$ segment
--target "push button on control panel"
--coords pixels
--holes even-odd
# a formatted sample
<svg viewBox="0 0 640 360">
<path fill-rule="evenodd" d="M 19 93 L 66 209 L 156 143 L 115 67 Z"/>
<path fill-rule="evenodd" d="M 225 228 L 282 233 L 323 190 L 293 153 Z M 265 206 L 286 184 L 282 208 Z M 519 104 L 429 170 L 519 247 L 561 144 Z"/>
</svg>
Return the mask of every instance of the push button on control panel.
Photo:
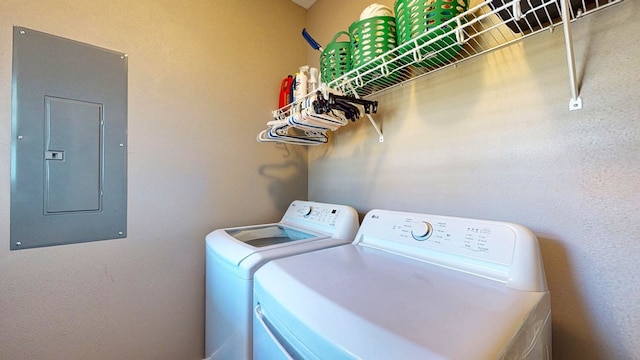
<svg viewBox="0 0 640 360">
<path fill-rule="evenodd" d="M 425 240 L 430 237 L 433 232 L 432 226 L 429 222 L 421 221 L 413 224 L 411 229 L 411 233 L 412 237 L 416 240 L 421 241 Z"/>
</svg>

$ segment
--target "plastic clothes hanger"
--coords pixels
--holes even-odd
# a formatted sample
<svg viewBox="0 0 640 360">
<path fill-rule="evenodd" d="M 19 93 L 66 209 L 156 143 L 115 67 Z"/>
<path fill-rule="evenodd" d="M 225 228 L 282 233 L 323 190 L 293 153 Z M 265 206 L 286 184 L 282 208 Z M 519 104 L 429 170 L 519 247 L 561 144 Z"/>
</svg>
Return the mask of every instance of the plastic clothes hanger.
<svg viewBox="0 0 640 360">
<path fill-rule="evenodd" d="M 347 120 L 339 114 L 318 114 L 311 108 L 305 108 L 299 113 L 288 117 L 287 121 L 291 126 L 313 131 L 317 131 L 319 130 L 324 131 L 329 130 L 333 131 L 347 124 Z"/>
<path fill-rule="evenodd" d="M 273 136 L 269 134 L 269 130 L 262 130 L 257 137 L 257 142 L 272 142 L 287 143 L 297 145 L 320 145 L 328 142 L 326 135 L 320 136 L 315 135 L 310 137 L 288 136 L 289 135 L 281 136 Z"/>
<path fill-rule="evenodd" d="M 362 116 L 363 112 L 368 115 L 377 111 L 377 101 L 369 101 L 346 95 L 336 90 L 328 88 L 325 84 L 321 84 L 317 91 L 308 95 L 294 103 L 273 112 L 274 120 L 267 122 L 268 128 L 260 132 L 257 137 L 258 142 L 279 142 L 300 145 L 316 145 L 328 143 L 327 130 L 333 131 L 347 124 L 349 120 L 354 121 Z"/>
<path fill-rule="evenodd" d="M 329 105 L 334 104 L 340 102 L 346 102 L 355 104 L 362 105 L 364 109 L 366 114 L 375 113 L 377 112 L 378 101 L 371 101 L 348 96 L 337 95 L 330 92 L 328 98 Z"/>
<path fill-rule="evenodd" d="M 269 128 L 259 133 L 257 139 L 260 142 L 283 142 L 301 145 L 318 145 L 328 142 L 328 138 L 323 131 L 313 130 L 309 130 L 305 131 L 291 127 L 285 120 L 274 120 L 267 123 Z"/>
</svg>

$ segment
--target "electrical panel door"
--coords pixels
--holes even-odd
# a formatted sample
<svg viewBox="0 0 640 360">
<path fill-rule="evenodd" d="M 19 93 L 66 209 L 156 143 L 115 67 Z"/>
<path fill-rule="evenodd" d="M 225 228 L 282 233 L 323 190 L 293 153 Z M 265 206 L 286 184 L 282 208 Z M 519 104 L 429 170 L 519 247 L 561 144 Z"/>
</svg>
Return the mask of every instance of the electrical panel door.
<svg viewBox="0 0 640 360">
<path fill-rule="evenodd" d="M 127 55 L 21 27 L 13 27 L 13 81 L 11 195 L 11 250 L 126 237 L 126 166 L 127 82 Z"/>
</svg>

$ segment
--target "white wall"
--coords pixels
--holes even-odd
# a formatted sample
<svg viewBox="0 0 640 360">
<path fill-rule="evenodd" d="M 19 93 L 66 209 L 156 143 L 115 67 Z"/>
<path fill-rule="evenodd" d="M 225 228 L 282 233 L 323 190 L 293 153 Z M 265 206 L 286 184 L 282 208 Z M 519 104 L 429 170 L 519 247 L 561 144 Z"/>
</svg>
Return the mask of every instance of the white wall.
<svg viewBox="0 0 640 360">
<path fill-rule="evenodd" d="M 375 118 L 382 123 L 386 141 L 380 144 L 372 127 L 364 120 L 335 132 L 328 146 L 309 150 L 309 198 L 316 201 L 341 202 L 355 206 L 361 213 L 378 208 L 491 219 L 516 222 L 531 228 L 539 236 L 552 298 L 554 355 L 555 359 L 640 359 L 640 288 L 637 275 L 640 256 L 640 75 L 638 71 L 640 18 L 640 1 L 627 1 L 574 22 L 574 39 L 584 110 L 568 112 L 570 94 L 562 30 L 542 33 L 499 51 L 484 55 L 378 96 L 380 111 Z M 319 0 L 309 11 L 308 30 L 325 45 L 338 30 L 345 30 L 370 1 Z M 318 64 L 318 53 L 309 52 L 309 62 Z M 394 1 L 377 1 L 392 7 Z"/>
<path fill-rule="evenodd" d="M 306 11 L 289 1 L 197 1 L 57 0 L 27 1 L 6 0 L 0 1 L 0 148 L 4 156 L 0 156 L 0 359 L 202 359 L 204 348 L 204 236 L 215 228 L 278 220 L 291 199 L 307 197 L 307 157 L 305 148 L 258 144 L 254 139 L 269 119 L 271 109 L 276 108 L 280 79 L 305 62 L 305 44 L 298 33 L 306 21 Z M 9 251 L 12 29 L 14 24 L 107 48 L 128 53 L 129 74 L 128 135 L 128 239 L 15 251 Z"/>
</svg>

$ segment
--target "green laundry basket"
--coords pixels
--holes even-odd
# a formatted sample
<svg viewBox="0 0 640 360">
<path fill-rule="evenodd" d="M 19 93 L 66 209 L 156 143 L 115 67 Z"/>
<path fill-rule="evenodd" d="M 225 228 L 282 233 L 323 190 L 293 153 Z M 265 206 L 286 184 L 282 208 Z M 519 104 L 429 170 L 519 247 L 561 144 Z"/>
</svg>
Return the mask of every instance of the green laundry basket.
<svg viewBox="0 0 640 360">
<path fill-rule="evenodd" d="M 354 22 L 349 28 L 351 38 L 352 68 L 365 71 L 382 65 L 384 60 L 388 61 L 392 59 L 393 55 L 387 55 L 385 60 L 381 55 L 397 47 L 396 30 L 396 24 L 394 16 L 377 16 Z M 390 64 L 385 67 L 382 67 L 380 71 L 375 71 L 363 77 L 363 80 L 368 82 L 374 79 L 380 79 L 388 81 L 394 81 L 398 74 L 393 72 L 399 65 Z"/>
<path fill-rule="evenodd" d="M 435 66 L 447 63 L 459 53 L 461 47 L 457 42 L 456 32 L 451 32 L 456 26 L 455 22 L 436 30 L 435 28 L 452 19 L 467 10 L 469 5 L 469 0 L 396 0 L 394 7 L 397 21 L 397 37 L 400 45 L 407 43 L 418 37 L 418 45 L 422 45 L 428 41 L 449 32 L 450 34 L 423 48 L 420 55 L 426 59 L 417 65 L 424 66 Z M 408 45 L 402 51 L 407 52 L 412 50 L 414 46 Z M 407 56 L 407 61 L 413 60 Z"/>
<path fill-rule="evenodd" d="M 349 37 L 349 33 L 345 31 L 341 31 L 336 34 L 328 45 L 324 49 L 321 54 L 320 64 L 322 81 L 326 84 L 340 77 L 351 70 L 351 43 Z M 337 41 L 341 35 L 346 35 L 348 39 L 345 41 Z"/>
</svg>

